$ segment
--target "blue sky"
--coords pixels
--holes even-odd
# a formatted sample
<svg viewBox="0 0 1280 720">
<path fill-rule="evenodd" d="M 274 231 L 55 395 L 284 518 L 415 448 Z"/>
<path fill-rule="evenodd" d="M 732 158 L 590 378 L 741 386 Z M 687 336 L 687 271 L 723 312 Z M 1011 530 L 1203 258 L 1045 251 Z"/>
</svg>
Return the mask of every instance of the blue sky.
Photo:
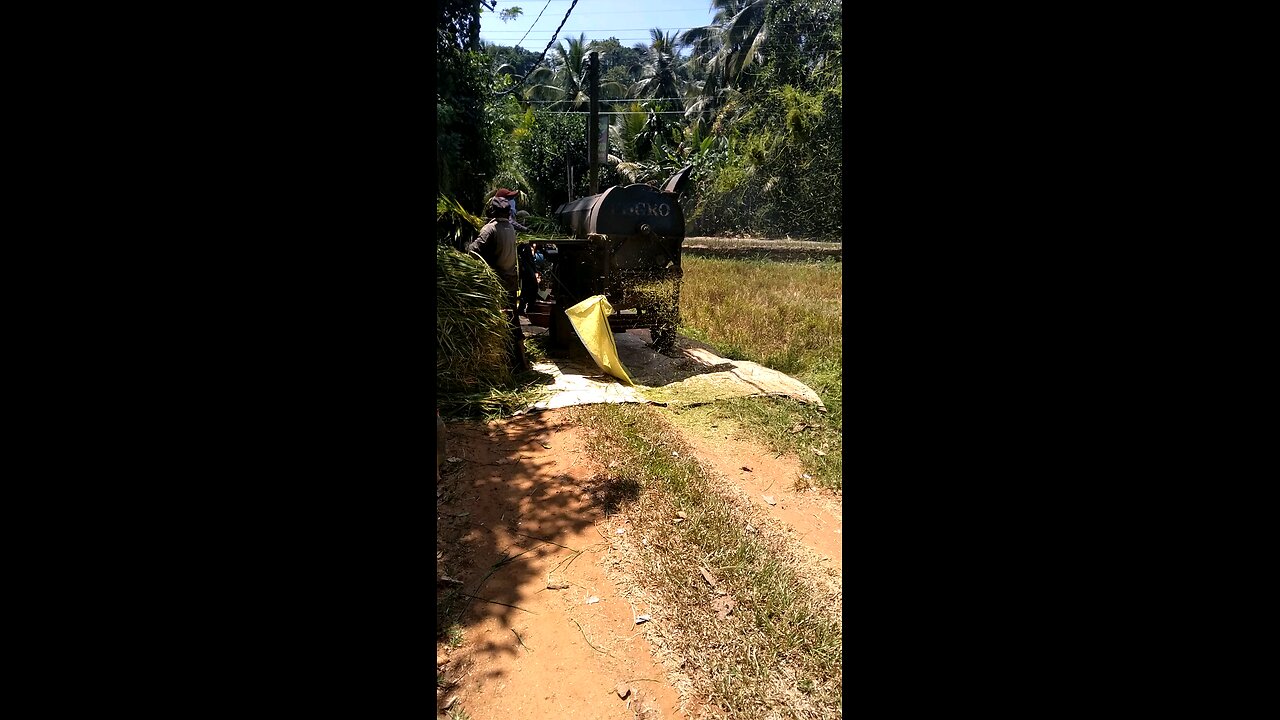
<svg viewBox="0 0 1280 720">
<path fill-rule="evenodd" d="M 603 40 L 613 36 L 628 48 L 638 42 L 649 43 L 649 28 L 657 27 L 667 31 L 679 31 L 709 24 L 713 16 L 709 0 L 579 0 L 556 38 L 556 44 L 561 45 L 563 39 L 585 34 L 587 40 Z M 572 4 L 572 0 L 499 0 L 494 12 L 482 12 L 480 38 L 485 41 L 503 45 L 519 44 L 529 51 L 541 53 Z M 501 11 L 517 6 L 523 11 L 519 18 L 504 23 L 498 16 Z"/>
</svg>

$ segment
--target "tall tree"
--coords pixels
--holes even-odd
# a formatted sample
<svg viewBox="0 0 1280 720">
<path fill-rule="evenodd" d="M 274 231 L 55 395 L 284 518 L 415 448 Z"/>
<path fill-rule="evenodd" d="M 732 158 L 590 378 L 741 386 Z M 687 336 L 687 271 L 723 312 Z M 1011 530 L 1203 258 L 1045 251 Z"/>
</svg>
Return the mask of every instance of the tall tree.
<svg viewBox="0 0 1280 720">
<path fill-rule="evenodd" d="M 762 51 L 768 59 L 767 76 L 762 78 L 762 85 L 775 86 L 789 84 L 811 90 L 829 86 L 834 73 L 838 75 L 842 43 L 840 0 L 769 0 L 765 21 L 767 37 Z"/>
<path fill-rule="evenodd" d="M 766 0 L 712 0 L 712 6 L 716 11 L 711 25 L 687 30 L 681 37 L 682 42 L 692 47 L 695 55 L 705 61 L 708 74 L 720 76 L 716 88 L 734 86 L 740 90 L 752 85 L 752 78 L 747 72 L 752 65 L 762 63 L 764 59 L 762 48 L 768 36 L 765 22 Z"/>
<path fill-rule="evenodd" d="M 532 69 L 539 57 L 538 53 L 526 50 L 521 47 L 513 47 L 494 44 L 481 41 L 482 50 L 491 58 L 495 73 L 500 74 L 504 73 L 522 77 Z"/>
<path fill-rule="evenodd" d="M 629 89 L 636 97 L 647 98 L 680 98 L 683 82 L 679 53 L 680 44 L 674 32 L 665 32 L 659 28 L 651 28 L 650 32 L 651 40 L 641 71 L 641 79 Z M 667 101 L 678 108 L 683 109 L 682 100 Z"/>
<path fill-rule="evenodd" d="M 547 108 L 553 110 L 584 110 L 589 102 L 589 87 L 586 57 L 588 51 L 584 33 L 577 38 L 565 38 L 563 47 L 557 46 L 553 52 L 552 67 L 541 66 L 533 71 L 528 78 L 529 86 L 524 96 L 530 100 L 554 100 Z M 600 85 L 601 100 L 623 97 L 626 88 L 615 82 L 607 82 L 602 79 Z"/>
<path fill-rule="evenodd" d="M 634 48 L 623 46 L 614 36 L 602 41 L 598 40 L 590 42 L 588 48 L 600 52 L 602 78 L 628 85 L 639 79 L 638 70 L 643 60 L 645 52 Z"/>
<path fill-rule="evenodd" d="M 436 24 L 437 42 L 437 55 L 453 50 L 460 51 L 474 51 L 479 49 L 480 14 L 482 9 L 493 10 L 498 0 L 440 0 L 437 5 L 437 20 Z"/>
<path fill-rule="evenodd" d="M 709 121 L 713 119 L 719 111 L 740 94 L 736 88 L 726 83 L 722 75 L 710 73 L 707 68 L 708 58 L 696 55 L 689 58 L 684 66 L 691 79 L 684 85 L 684 95 L 685 117 L 692 121 L 699 118 Z"/>
<path fill-rule="evenodd" d="M 455 195 L 468 209 L 478 209 L 483 195 L 484 178 L 492 174 L 497 165 L 495 153 L 485 140 L 485 99 L 491 90 L 491 76 L 488 70 L 488 59 L 479 50 L 480 12 L 484 9 L 492 10 L 496 0 L 442 0 L 437 6 L 436 49 L 437 112 L 436 163 L 437 180 L 441 192 Z"/>
<path fill-rule="evenodd" d="M 531 204 L 526 209 L 537 215 L 549 216 L 556 207 L 570 199 L 571 195 L 567 185 L 570 168 L 574 179 L 572 197 L 581 197 L 587 194 L 589 180 L 586 135 L 587 120 L 585 115 L 550 112 L 529 112 L 527 131 L 518 142 L 520 160 L 531 196 Z"/>
<path fill-rule="evenodd" d="M 621 179 L 629 183 L 657 183 L 669 176 L 684 163 L 676 150 L 681 133 L 678 126 L 663 120 L 662 116 L 637 102 L 633 102 L 623 114 L 619 115 L 608 131 L 614 152 L 607 157 L 608 163 L 614 167 Z"/>
</svg>

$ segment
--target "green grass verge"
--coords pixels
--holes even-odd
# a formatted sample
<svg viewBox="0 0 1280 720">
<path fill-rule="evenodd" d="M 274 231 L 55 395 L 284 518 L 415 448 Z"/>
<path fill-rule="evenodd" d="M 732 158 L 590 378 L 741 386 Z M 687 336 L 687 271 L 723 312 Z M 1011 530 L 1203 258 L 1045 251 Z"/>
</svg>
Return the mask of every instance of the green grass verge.
<svg viewBox="0 0 1280 720">
<path fill-rule="evenodd" d="M 623 507 L 632 526 L 631 537 L 647 540 L 636 544 L 647 589 L 658 596 L 655 619 L 674 632 L 667 637 L 688 660 L 685 667 L 701 690 L 733 718 L 840 718 L 842 658 L 840 608 L 801 580 L 787 539 L 748 529 L 749 511 L 718 492 L 710 473 L 696 461 L 691 450 L 659 409 L 643 405 L 609 404 L 578 408 L 576 421 L 593 430 L 588 443 L 595 454 L 615 460 L 610 483 L 637 483 L 642 489 L 638 497 Z M 699 568 L 706 567 L 737 605 L 727 617 L 718 617 L 709 604 L 714 598 Z M 689 518 L 678 525 L 672 522 L 678 510 Z"/>
</svg>

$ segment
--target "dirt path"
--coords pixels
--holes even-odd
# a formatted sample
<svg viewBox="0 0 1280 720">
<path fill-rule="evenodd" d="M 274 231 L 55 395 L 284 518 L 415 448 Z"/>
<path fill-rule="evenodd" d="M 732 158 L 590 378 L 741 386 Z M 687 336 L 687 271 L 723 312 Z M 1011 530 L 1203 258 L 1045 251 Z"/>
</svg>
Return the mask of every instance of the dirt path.
<svg viewBox="0 0 1280 720">
<path fill-rule="evenodd" d="M 624 587 L 634 579 L 619 576 L 627 527 L 615 510 L 628 498 L 609 495 L 603 482 L 604 463 L 587 455 L 582 430 L 565 421 L 566 411 L 549 410 L 488 425 L 469 423 L 450 424 L 446 463 L 437 490 L 437 600 L 465 604 L 454 641 L 437 643 L 437 712 L 446 718 L 446 708 L 464 710 L 470 718 L 515 718 L 531 720 L 572 717 L 658 720 L 709 716 L 672 661 L 649 636 L 650 626 L 634 622 L 647 608 L 633 603 Z M 838 577 L 841 569 L 839 503 L 791 488 L 799 463 L 735 438 L 721 427 L 684 433 L 700 457 L 814 554 L 814 570 Z M 760 497 L 766 493 L 777 502 L 771 507 Z M 627 697 L 618 697 L 619 682 Z"/>
<path fill-rule="evenodd" d="M 698 458 L 727 481 L 744 492 L 751 504 L 782 523 L 785 531 L 793 534 L 798 542 L 811 551 L 815 562 L 834 569 L 838 576 L 842 569 L 842 515 L 840 503 L 829 495 L 814 490 L 796 491 L 793 484 L 803 471 L 797 457 L 777 454 L 760 444 L 737 437 L 732 421 L 722 421 L 711 426 L 679 425 L 687 441 L 696 451 Z M 775 501 L 771 505 L 765 497 Z"/>
</svg>

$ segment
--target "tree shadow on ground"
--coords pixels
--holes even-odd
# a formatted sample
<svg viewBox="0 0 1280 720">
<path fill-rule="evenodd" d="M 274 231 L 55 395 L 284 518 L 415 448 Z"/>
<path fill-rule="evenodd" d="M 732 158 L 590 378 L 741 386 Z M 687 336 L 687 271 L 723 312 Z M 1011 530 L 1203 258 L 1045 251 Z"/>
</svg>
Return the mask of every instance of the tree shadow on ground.
<svg viewBox="0 0 1280 720">
<path fill-rule="evenodd" d="M 448 423 L 446 449 L 437 490 L 437 641 L 445 644 L 462 639 L 471 654 L 513 655 L 520 653 L 521 624 L 534 621 L 530 600 L 546 588 L 551 569 L 571 562 L 590 551 L 591 543 L 609 544 L 594 526 L 639 492 L 639 484 L 600 477 L 583 446 L 568 447 L 571 427 L 562 410 L 528 414 L 489 424 L 469 420 Z M 492 670 L 470 680 L 485 683 L 500 682 L 502 671 Z M 482 626 L 492 631 L 494 622 L 501 630 L 478 635 L 468 634 Z M 456 681 L 455 668 L 446 667 L 444 682 Z M 438 697 L 438 711 L 450 693 L 446 691 Z"/>
<path fill-rule="evenodd" d="M 610 516 L 618 512 L 620 507 L 638 498 L 643 486 L 637 481 L 629 478 L 616 478 L 609 475 L 595 475 L 586 486 L 589 495 L 606 516 Z"/>
</svg>

